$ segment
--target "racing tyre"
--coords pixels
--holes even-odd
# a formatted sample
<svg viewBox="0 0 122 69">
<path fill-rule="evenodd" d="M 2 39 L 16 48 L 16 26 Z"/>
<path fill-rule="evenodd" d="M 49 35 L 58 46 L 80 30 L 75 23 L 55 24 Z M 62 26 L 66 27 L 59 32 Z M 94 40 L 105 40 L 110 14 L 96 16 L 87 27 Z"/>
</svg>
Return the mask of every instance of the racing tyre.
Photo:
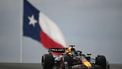
<svg viewBox="0 0 122 69">
<path fill-rule="evenodd" d="M 95 60 L 95 64 L 100 66 L 101 67 L 103 68 L 101 69 L 109 69 L 105 56 L 101 55 L 98 55 Z"/>
<path fill-rule="evenodd" d="M 62 69 L 72 69 L 72 64 L 73 66 L 72 62 L 73 64 L 73 58 L 72 57 L 68 55 L 64 55 L 64 62 L 65 66 L 64 64 L 65 67 Z"/>
<path fill-rule="evenodd" d="M 50 54 L 44 54 L 46 55 L 42 56 L 42 65 L 43 69 L 53 69 L 54 63 L 54 57 Z"/>
</svg>

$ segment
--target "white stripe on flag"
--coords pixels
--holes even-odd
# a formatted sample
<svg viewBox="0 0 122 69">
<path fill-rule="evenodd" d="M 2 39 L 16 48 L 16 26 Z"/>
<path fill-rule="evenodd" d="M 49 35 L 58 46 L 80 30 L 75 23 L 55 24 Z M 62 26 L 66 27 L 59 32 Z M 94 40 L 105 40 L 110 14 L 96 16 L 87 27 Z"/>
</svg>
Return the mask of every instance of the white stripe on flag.
<svg viewBox="0 0 122 69">
<path fill-rule="evenodd" d="M 42 13 L 40 13 L 39 18 L 39 24 L 41 28 L 43 31 L 44 32 L 53 40 L 65 47 L 67 47 L 67 45 L 63 36 L 62 32 L 61 31 L 56 24 L 45 15 Z"/>
</svg>

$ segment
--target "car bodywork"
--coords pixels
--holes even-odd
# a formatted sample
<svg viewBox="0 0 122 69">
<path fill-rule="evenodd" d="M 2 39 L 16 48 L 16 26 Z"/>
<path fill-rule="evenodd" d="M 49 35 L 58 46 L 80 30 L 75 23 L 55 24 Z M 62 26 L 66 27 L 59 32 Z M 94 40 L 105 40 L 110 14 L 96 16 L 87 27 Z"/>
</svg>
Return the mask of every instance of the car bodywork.
<svg viewBox="0 0 122 69">
<path fill-rule="evenodd" d="M 42 63 L 43 69 L 109 69 L 109 65 L 107 61 L 105 56 L 101 55 L 99 55 L 95 58 L 91 58 L 91 54 L 86 54 L 88 55 L 83 54 L 82 51 L 80 51 L 74 50 L 76 49 L 72 46 L 71 46 L 67 48 L 50 48 L 48 52 L 49 52 L 48 54 L 44 54 L 42 57 Z M 56 56 L 53 55 L 56 54 Z"/>
</svg>

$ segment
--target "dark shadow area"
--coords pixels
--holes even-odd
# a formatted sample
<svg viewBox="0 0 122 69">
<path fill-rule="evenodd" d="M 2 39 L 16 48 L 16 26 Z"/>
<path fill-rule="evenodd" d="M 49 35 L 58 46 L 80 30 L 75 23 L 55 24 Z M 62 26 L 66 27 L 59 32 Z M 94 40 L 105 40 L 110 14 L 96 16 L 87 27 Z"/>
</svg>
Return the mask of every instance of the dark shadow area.
<svg viewBox="0 0 122 69">
<path fill-rule="evenodd" d="M 40 63 L 0 63 L 0 69 L 42 69 L 41 64 L 42 63 L 38 64 Z M 110 69 L 122 69 L 122 64 L 110 64 Z"/>
</svg>

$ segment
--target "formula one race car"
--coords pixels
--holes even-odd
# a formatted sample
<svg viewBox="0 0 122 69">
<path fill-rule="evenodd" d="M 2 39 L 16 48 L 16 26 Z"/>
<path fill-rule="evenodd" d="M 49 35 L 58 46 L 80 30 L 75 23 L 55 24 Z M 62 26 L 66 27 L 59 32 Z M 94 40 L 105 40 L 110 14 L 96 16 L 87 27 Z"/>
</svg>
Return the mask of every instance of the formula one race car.
<svg viewBox="0 0 122 69">
<path fill-rule="evenodd" d="M 65 48 L 53 48 L 49 49 L 48 54 L 44 54 L 42 57 L 42 63 L 43 69 L 109 69 L 109 65 L 107 61 L 105 56 L 101 55 L 99 55 L 95 58 L 91 58 L 90 54 L 84 55 L 86 54 L 82 54 L 82 51 L 76 51 L 73 45 L 69 46 L 71 47 Z M 56 54 L 59 53 L 61 53 L 55 56 L 53 55 Z"/>
</svg>

